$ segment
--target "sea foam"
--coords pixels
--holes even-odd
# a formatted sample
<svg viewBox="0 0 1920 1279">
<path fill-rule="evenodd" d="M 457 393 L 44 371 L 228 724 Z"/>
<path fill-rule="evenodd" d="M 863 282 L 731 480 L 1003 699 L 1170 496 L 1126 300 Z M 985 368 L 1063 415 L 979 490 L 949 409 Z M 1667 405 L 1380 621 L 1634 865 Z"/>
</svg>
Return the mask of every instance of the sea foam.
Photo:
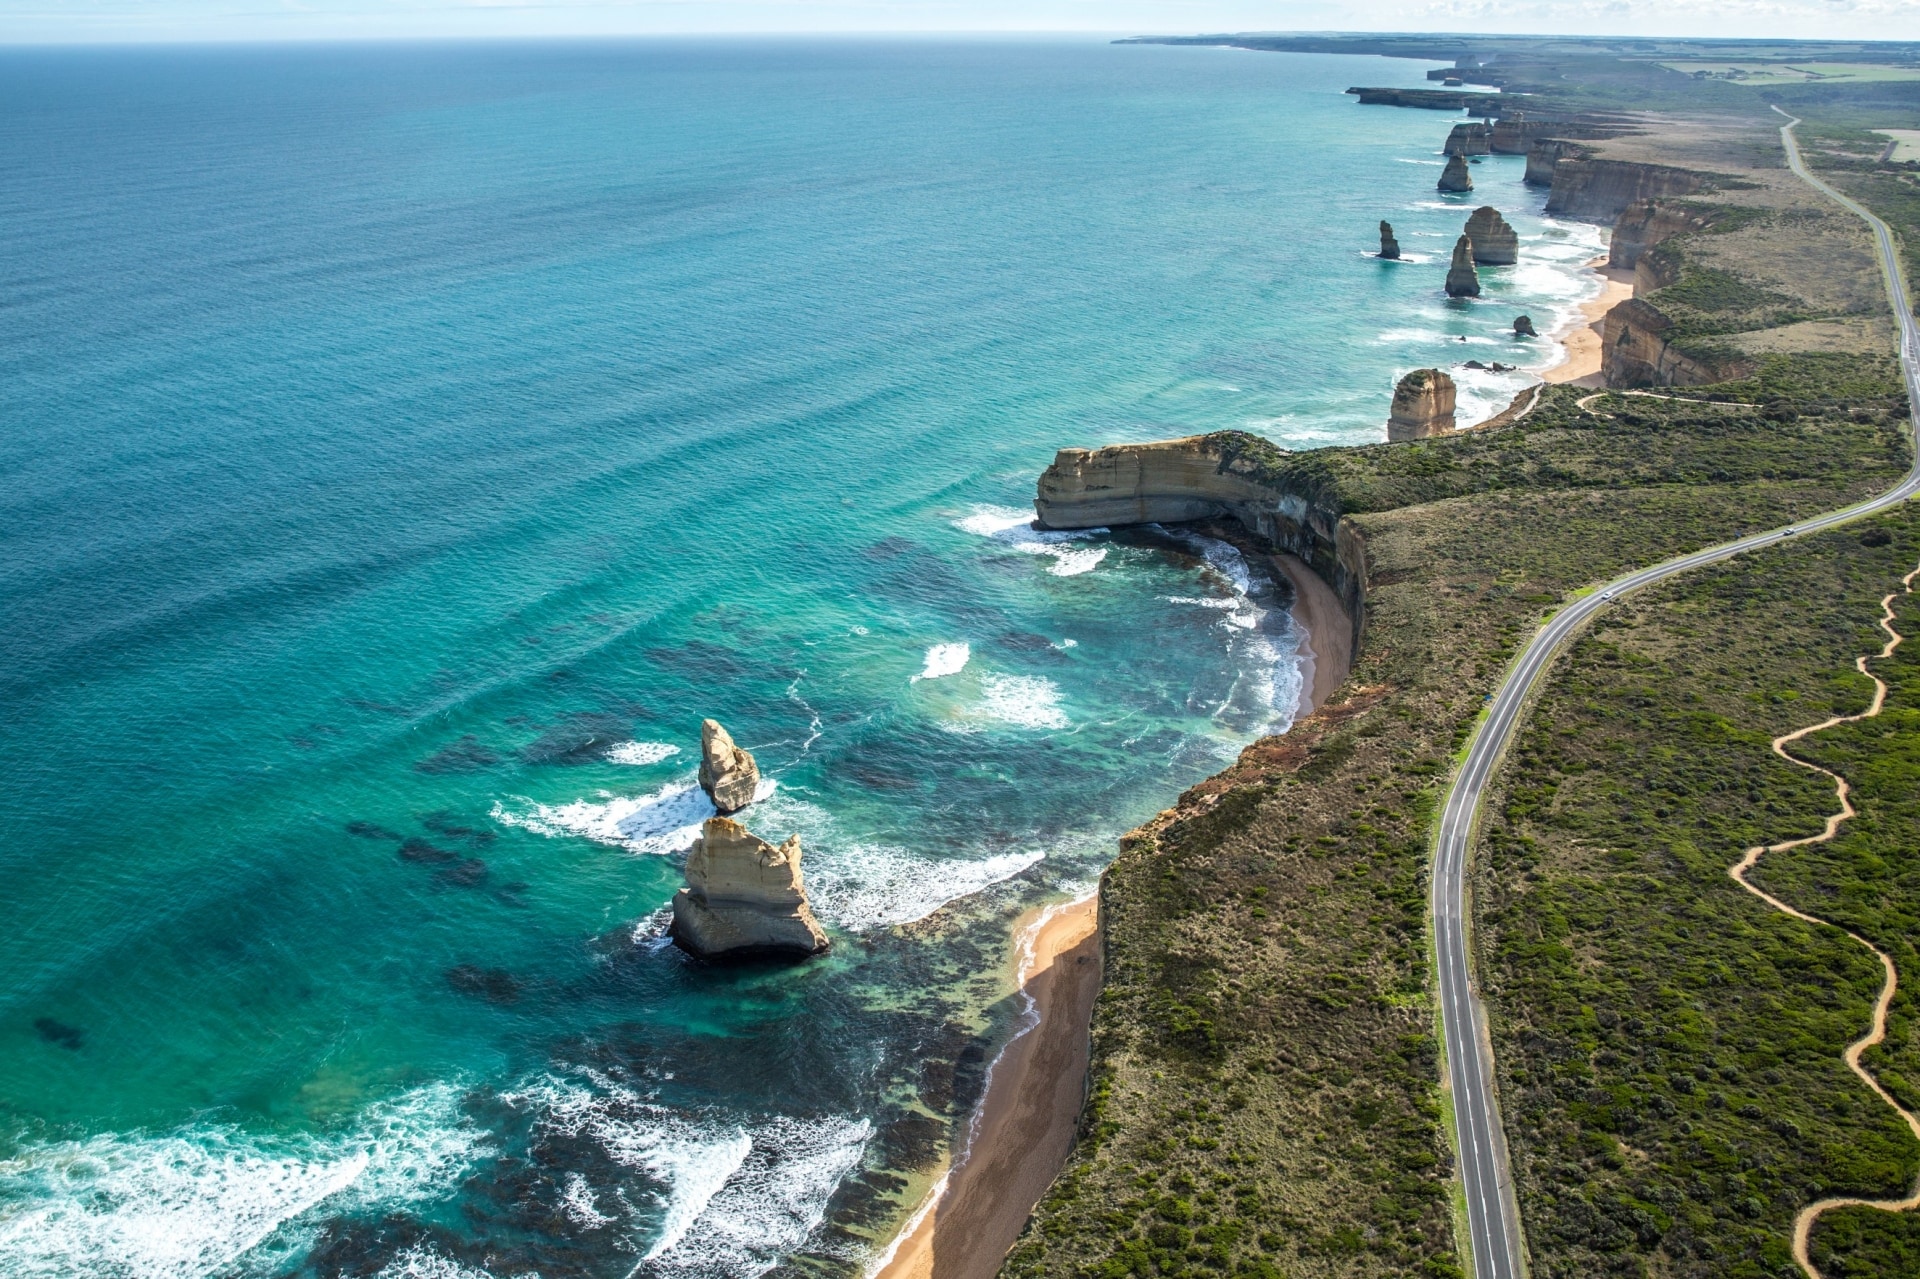
<svg viewBox="0 0 1920 1279">
<path fill-rule="evenodd" d="M 910 678 L 910 682 L 941 678 L 959 673 L 968 665 L 971 654 L 970 645 L 963 642 L 934 644 L 926 650 L 922 672 Z"/>
<path fill-rule="evenodd" d="M 314 1210 L 388 1210 L 445 1193 L 484 1151 L 484 1139 L 458 1112 L 458 1090 L 443 1082 L 373 1106 L 345 1133 L 284 1138 L 253 1134 L 232 1125 L 196 1124 L 164 1134 L 105 1134 L 78 1141 L 29 1146 L 0 1165 L 0 1199 L 10 1206 L 0 1221 L 0 1267 L 10 1279 L 62 1279 L 77 1275 L 122 1275 L 153 1279 L 187 1279 L 219 1272 L 258 1248 L 286 1250 L 282 1229 Z"/>
<path fill-rule="evenodd" d="M 1046 570 L 1054 576 L 1069 577 L 1089 572 L 1106 558 L 1109 549 L 1104 546 L 1086 547 L 1072 544 L 1108 532 L 1105 528 L 1065 531 L 1032 529 L 1032 513 L 989 504 L 974 507 L 973 514 L 955 521 L 954 526 L 962 531 L 996 540 L 1024 553 L 1053 558 L 1054 563 Z"/>
<path fill-rule="evenodd" d="M 651 855 L 665 855 L 688 850 L 704 822 L 718 813 L 707 794 L 692 780 L 671 783 L 643 796 L 627 797 L 605 795 L 554 805 L 521 799 L 527 808 L 517 811 L 496 800 L 490 814 L 496 822 L 550 837 L 573 835 Z M 764 800 L 775 792 L 778 783 L 763 777 L 755 799 Z"/>
<path fill-rule="evenodd" d="M 666 743 L 631 741 L 618 744 L 609 750 L 606 757 L 610 762 L 636 766 L 645 766 L 657 763 L 681 752 L 679 746 Z"/>
</svg>

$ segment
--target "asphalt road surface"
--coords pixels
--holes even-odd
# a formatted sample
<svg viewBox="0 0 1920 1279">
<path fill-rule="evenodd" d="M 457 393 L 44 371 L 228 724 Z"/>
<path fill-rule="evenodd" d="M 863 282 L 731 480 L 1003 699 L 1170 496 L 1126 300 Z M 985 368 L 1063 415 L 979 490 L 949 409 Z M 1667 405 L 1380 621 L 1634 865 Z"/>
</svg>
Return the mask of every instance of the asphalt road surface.
<svg viewBox="0 0 1920 1279">
<path fill-rule="evenodd" d="M 1916 466 L 1898 486 L 1882 496 L 1789 526 L 1708 548 L 1616 579 L 1559 611 L 1532 639 L 1491 699 L 1486 715 L 1447 794 L 1440 825 L 1433 879 L 1432 908 L 1447 1066 L 1455 1112 L 1456 1136 L 1476 1279 L 1521 1279 L 1525 1266 L 1508 1156 L 1493 1082 L 1494 1067 L 1484 1014 L 1471 984 L 1464 874 L 1482 794 L 1497 762 L 1522 719 L 1527 696 L 1549 668 L 1560 646 L 1593 615 L 1623 594 L 1697 567 L 1728 559 L 1747 550 L 1806 535 L 1903 502 L 1920 490 L 1920 335 L 1901 278 L 1892 235 L 1885 223 L 1805 170 L 1792 130 L 1800 121 L 1790 118 L 1780 133 L 1790 167 L 1797 176 L 1869 224 L 1876 237 L 1900 333 L 1901 366 L 1908 390 L 1916 443 Z"/>
</svg>

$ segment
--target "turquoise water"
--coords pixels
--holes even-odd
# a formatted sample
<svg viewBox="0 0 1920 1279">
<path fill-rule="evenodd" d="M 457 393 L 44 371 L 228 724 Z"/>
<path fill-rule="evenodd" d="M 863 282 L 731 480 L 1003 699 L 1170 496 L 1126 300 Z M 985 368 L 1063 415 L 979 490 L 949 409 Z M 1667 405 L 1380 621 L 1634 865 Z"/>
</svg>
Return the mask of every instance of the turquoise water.
<svg viewBox="0 0 1920 1279">
<path fill-rule="evenodd" d="M 904 1193 L 890 1170 L 920 1166 L 945 1143 L 1014 1017 L 1006 988 L 1007 924 L 1024 906 L 1089 885 L 1122 832 L 1294 713 L 1300 644 L 1278 589 L 1222 544 L 1169 536 L 1039 536 L 1023 526 L 1035 476 L 1057 447 L 1243 427 L 1296 447 L 1379 439 L 1397 373 L 1468 356 L 1543 365 L 1553 352 L 1505 335 L 1520 309 L 1547 331 L 1589 288 L 1571 269 L 1599 244 L 1594 229 L 1543 222 L 1514 157 L 1482 162 L 1473 201 L 1433 195 L 1447 115 L 1355 107 L 1348 83 L 1423 84 L 1423 63 L 1067 42 L 685 42 L 0 53 L 0 847 L 0 1275 L 529 1274 L 738 1276 L 858 1268 Z M 773 788 L 746 820 L 774 840 L 796 831 L 833 954 L 801 968 L 708 970 L 663 944 L 661 915 L 704 803 L 690 776 L 707 714 L 756 752 Z M 1508 210 L 1527 255 L 1471 306 L 1440 295 L 1446 248 L 1476 202 Z M 1463 374 L 1463 417 L 1496 407 L 1527 377 Z M 1379 217 L 1393 219 L 1410 262 L 1370 260 Z"/>
</svg>

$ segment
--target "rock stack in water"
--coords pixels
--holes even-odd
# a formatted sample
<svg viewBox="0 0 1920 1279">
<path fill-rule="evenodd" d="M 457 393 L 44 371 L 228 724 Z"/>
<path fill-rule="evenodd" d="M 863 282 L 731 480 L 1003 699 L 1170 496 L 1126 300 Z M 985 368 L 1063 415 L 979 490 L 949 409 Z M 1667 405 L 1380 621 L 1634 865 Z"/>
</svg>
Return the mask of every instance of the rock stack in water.
<svg viewBox="0 0 1920 1279">
<path fill-rule="evenodd" d="M 1480 292 L 1478 277 L 1473 264 L 1471 242 L 1467 236 L 1463 235 L 1456 242 L 1445 283 L 1445 292 L 1452 297 L 1477 297 Z"/>
<path fill-rule="evenodd" d="M 1529 315 L 1522 315 L 1516 318 L 1513 325 L 1513 331 L 1516 336 L 1534 337 L 1538 336 Z"/>
<path fill-rule="evenodd" d="M 1401 379 L 1394 393 L 1388 426 L 1388 438 L 1391 443 L 1451 433 L 1455 427 L 1456 388 L 1452 379 L 1441 370 L 1429 368 L 1412 371 Z"/>
<path fill-rule="evenodd" d="M 1474 188 L 1466 161 L 1461 155 L 1456 154 L 1450 157 L 1437 184 L 1438 190 L 1445 193 L 1458 193 L 1469 192 Z"/>
<path fill-rule="evenodd" d="M 674 895 L 669 936 L 681 949 L 702 959 L 795 958 L 821 953 L 829 948 L 829 940 L 810 910 L 801 873 L 801 847 L 797 833 L 777 847 L 753 835 L 742 825 L 725 817 L 708 818 L 689 855 L 686 868 L 687 886 Z"/>
<path fill-rule="evenodd" d="M 759 781 L 757 764 L 752 754 L 736 745 L 728 732 L 715 720 L 707 719 L 702 722 L 702 758 L 698 774 L 699 785 L 706 791 L 721 814 L 732 814 L 753 802 Z"/>
<path fill-rule="evenodd" d="M 1482 155 L 1491 153 L 1492 127 L 1483 123 L 1461 123 L 1453 127 L 1443 147 L 1443 153 L 1449 156 Z"/>
<path fill-rule="evenodd" d="M 1400 248 L 1394 235 L 1392 225 L 1383 219 L 1379 224 L 1380 238 L 1380 248 L 1378 256 L 1383 259 L 1400 259 Z"/>
<path fill-rule="evenodd" d="M 1474 211 L 1465 226 L 1465 235 L 1471 241 L 1473 262 L 1482 265 L 1509 265 L 1518 262 L 1518 235 L 1493 206 L 1482 206 Z"/>
</svg>

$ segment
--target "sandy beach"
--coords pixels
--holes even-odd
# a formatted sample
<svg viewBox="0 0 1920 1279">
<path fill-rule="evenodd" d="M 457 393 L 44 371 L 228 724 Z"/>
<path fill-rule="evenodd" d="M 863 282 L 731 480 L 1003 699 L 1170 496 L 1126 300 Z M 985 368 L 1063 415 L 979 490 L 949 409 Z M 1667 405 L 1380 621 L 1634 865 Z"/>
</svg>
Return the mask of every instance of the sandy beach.
<svg viewBox="0 0 1920 1279">
<path fill-rule="evenodd" d="M 1018 985 L 1031 1001 L 1026 1020 L 1030 1028 L 1011 1040 L 995 1061 L 965 1149 L 873 1271 L 874 1279 L 991 1279 L 1072 1147 L 1082 1106 L 1089 1059 L 1089 1025 L 1101 973 L 1097 896 L 1035 910 L 1018 931 Z"/>
<path fill-rule="evenodd" d="M 1589 268 L 1602 277 L 1604 284 L 1601 295 L 1581 306 L 1581 317 L 1568 331 L 1553 335 L 1566 349 L 1566 359 L 1543 374 L 1543 380 L 1549 383 L 1569 383 L 1598 386 L 1602 363 L 1602 328 L 1605 315 L 1618 303 L 1632 296 L 1633 271 L 1622 268 L 1610 268 L 1604 255 L 1588 263 Z"/>
<path fill-rule="evenodd" d="M 1294 591 L 1293 620 L 1307 636 L 1303 651 L 1303 679 L 1297 715 L 1303 717 L 1326 702 L 1333 692 L 1345 681 L 1350 670 L 1353 645 L 1353 622 L 1330 586 L 1296 556 L 1283 553 L 1271 557 L 1275 569 L 1286 577 Z"/>
</svg>

